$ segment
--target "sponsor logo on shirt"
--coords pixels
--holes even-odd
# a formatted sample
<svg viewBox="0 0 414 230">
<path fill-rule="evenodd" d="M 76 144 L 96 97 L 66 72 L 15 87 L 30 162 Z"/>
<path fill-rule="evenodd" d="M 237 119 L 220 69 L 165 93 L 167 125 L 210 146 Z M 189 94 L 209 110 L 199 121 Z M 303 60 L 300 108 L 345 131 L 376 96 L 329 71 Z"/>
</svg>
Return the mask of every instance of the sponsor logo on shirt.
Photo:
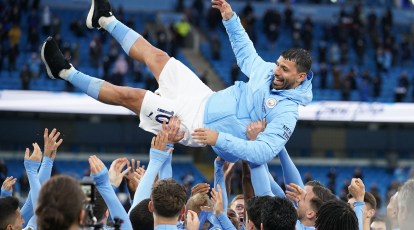
<svg viewBox="0 0 414 230">
<path fill-rule="evenodd" d="M 283 125 L 283 128 L 284 132 L 283 136 L 285 140 L 289 140 L 290 137 L 292 133 L 291 129 L 289 128 L 285 125 Z"/>
</svg>

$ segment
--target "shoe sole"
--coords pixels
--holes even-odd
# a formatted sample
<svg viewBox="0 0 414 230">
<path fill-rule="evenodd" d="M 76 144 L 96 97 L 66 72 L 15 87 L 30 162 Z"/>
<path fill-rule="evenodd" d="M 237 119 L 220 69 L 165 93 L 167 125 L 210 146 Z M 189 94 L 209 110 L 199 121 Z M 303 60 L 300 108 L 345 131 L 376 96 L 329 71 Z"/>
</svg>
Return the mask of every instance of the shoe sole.
<svg viewBox="0 0 414 230">
<path fill-rule="evenodd" d="M 93 24 L 92 21 L 93 14 L 94 10 L 94 0 L 91 0 L 91 6 L 87 16 L 86 23 L 86 24 L 89 29 L 93 29 L 94 28 L 92 24 Z"/>
<path fill-rule="evenodd" d="M 46 44 L 51 38 L 50 36 L 42 45 L 41 50 L 41 58 L 46 67 L 47 73 L 49 78 L 52 79 L 56 79 L 53 75 L 48 64 L 47 63 L 45 59 L 44 52 Z"/>
</svg>

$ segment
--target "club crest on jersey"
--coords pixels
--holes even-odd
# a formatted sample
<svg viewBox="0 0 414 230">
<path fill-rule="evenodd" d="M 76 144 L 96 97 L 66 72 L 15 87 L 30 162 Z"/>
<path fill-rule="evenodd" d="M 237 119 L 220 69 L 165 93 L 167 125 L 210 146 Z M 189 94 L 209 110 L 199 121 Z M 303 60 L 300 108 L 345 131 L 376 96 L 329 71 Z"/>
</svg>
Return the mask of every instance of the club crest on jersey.
<svg viewBox="0 0 414 230">
<path fill-rule="evenodd" d="M 274 108 L 276 106 L 277 102 L 277 100 L 273 98 L 268 98 L 266 101 L 266 106 L 269 108 Z"/>
</svg>

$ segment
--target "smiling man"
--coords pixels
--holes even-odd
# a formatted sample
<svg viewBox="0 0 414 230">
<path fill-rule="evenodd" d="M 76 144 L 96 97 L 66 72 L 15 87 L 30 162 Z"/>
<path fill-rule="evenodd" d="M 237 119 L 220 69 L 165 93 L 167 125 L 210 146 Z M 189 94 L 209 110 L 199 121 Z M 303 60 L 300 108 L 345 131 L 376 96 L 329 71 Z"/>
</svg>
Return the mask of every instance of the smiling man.
<svg viewBox="0 0 414 230">
<path fill-rule="evenodd" d="M 90 28 L 103 28 L 115 38 L 130 57 L 147 65 L 160 86 L 155 93 L 143 89 L 117 86 L 97 78 L 92 77 L 78 71 L 64 58 L 56 43 L 51 37 L 44 42 L 41 51 L 41 57 L 50 78 L 66 80 L 95 99 L 107 104 L 123 106 L 140 116 L 140 127 L 147 131 L 157 134 L 162 129 L 162 122 L 173 116 L 178 116 L 181 122 L 182 130 L 185 131 L 184 138 L 176 137 L 182 145 L 198 147 L 206 145 L 212 145 L 217 154 L 227 161 L 234 162 L 240 159 L 259 165 L 271 160 L 281 151 L 293 132 L 298 118 L 298 106 L 310 104 L 312 97 L 312 75 L 310 71 L 312 60 L 308 52 L 302 49 L 287 49 L 275 62 L 266 62 L 258 56 L 239 19 L 225 1 L 213 1 L 213 6 L 221 11 L 238 63 L 242 70 L 250 79 L 247 83 L 237 82 L 232 86 L 215 93 L 207 86 L 188 68 L 179 61 L 153 46 L 139 34 L 116 19 L 107 0 L 93 0 L 85 23 Z M 246 128 L 251 121 L 266 120 L 266 129 L 253 141 L 247 141 Z"/>
</svg>

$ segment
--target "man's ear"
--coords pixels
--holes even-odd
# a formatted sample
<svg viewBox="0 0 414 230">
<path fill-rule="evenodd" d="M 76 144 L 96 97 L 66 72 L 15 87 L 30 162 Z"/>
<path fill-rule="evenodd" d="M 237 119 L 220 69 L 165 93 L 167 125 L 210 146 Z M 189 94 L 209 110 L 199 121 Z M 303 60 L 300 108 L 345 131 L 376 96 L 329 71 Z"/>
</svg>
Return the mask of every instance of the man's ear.
<svg viewBox="0 0 414 230">
<path fill-rule="evenodd" d="M 306 216 L 308 219 L 312 219 L 316 218 L 316 212 L 312 210 L 310 210 L 306 212 Z"/>
<path fill-rule="evenodd" d="M 12 226 L 10 225 L 12 224 L 8 224 L 5 229 L 6 230 L 13 230 Z"/>
<path fill-rule="evenodd" d="M 375 216 L 376 210 L 375 209 L 371 209 L 369 210 L 368 211 L 367 215 L 369 218 L 373 218 L 371 217 Z"/>
<path fill-rule="evenodd" d="M 299 73 L 299 78 L 298 76 L 297 82 L 302 82 L 306 79 L 307 75 L 308 74 L 304 72 L 300 72 L 302 73 Z"/>
<path fill-rule="evenodd" d="M 150 200 L 148 205 L 148 209 L 152 214 L 154 211 L 153 204 L 151 200 Z"/>
</svg>

